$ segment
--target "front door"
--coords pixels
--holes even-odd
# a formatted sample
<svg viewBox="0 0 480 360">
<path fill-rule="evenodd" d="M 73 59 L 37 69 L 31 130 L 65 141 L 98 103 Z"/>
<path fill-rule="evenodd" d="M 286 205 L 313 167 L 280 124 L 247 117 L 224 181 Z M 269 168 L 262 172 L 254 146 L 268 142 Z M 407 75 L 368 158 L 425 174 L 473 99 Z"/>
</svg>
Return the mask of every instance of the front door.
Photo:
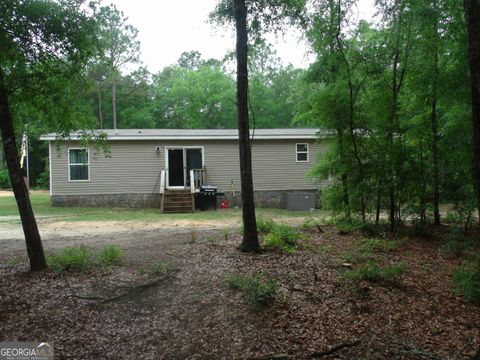
<svg viewBox="0 0 480 360">
<path fill-rule="evenodd" d="M 183 149 L 168 149 L 168 187 L 184 187 L 185 183 L 184 172 Z"/>
<path fill-rule="evenodd" d="M 203 169 L 203 161 L 202 148 L 172 148 L 167 150 L 167 158 L 168 178 L 167 187 L 190 187 L 190 170 L 195 169 Z"/>
</svg>

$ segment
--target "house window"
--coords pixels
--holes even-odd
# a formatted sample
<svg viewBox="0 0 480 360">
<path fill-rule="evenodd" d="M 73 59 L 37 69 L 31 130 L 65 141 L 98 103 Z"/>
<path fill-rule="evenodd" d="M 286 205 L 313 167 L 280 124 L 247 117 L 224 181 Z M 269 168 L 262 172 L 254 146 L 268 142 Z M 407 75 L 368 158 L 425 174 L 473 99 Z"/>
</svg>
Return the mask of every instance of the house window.
<svg viewBox="0 0 480 360">
<path fill-rule="evenodd" d="M 69 168 L 69 181 L 89 181 L 89 154 L 88 149 L 69 149 L 68 154 L 69 164 L 68 162 Z"/>
<path fill-rule="evenodd" d="M 296 144 L 296 161 L 299 162 L 308 162 L 309 160 L 309 144 L 307 143 L 300 143 Z"/>
</svg>

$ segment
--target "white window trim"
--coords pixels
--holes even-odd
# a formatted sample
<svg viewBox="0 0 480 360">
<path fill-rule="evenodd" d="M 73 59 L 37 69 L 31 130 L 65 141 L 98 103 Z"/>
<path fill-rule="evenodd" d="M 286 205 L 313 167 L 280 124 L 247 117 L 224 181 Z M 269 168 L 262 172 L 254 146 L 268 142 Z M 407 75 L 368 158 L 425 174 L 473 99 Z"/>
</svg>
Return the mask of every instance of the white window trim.
<svg viewBox="0 0 480 360">
<path fill-rule="evenodd" d="M 295 146 L 295 154 L 296 162 L 302 162 L 300 163 L 309 162 L 309 143 L 296 143 Z M 306 153 L 307 155 L 307 159 L 305 160 L 298 160 L 298 154 L 303 154 Z M 306 151 L 298 151 L 298 145 L 306 145 Z"/>
<path fill-rule="evenodd" d="M 68 159 L 68 182 L 89 182 L 90 180 L 90 153 L 89 148 L 73 147 L 72 148 L 68 148 L 68 155 L 67 153 Z M 71 165 L 87 165 L 88 169 L 88 179 L 84 180 L 72 180 L 71 177 Z M 86 150 L 87 152 L 87 164 L 71 164 L 70 161 L 70 151 L 73 150 Z"/>
</svg>

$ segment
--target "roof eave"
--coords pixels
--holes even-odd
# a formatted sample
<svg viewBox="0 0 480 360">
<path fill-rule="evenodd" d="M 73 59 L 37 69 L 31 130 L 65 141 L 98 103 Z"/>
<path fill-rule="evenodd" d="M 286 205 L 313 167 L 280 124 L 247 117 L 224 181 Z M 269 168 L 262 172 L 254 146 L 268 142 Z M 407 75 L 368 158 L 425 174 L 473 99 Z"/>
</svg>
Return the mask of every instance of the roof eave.
<svg viewBox="0 0 480 360">
<path fill-rule="evenodd" d="M 106 139 L 112 141 L 129 140 L 127 141 L 135 140 L 139 140 L 143 141 L 148 140 L 163 140 L 167 141 L 182 140 L 238 140 L 238 136 L 120 136 L 116 135 L 114 136 L 110 136 Z M 282 136 L 280 135 L 276 136 L 266 135 L 254 135 L 253 139 L 269 140 L 290 140 L 297 139 L 301 140 L 310 139 L 315 139 L 319 136 L 305 135 L 286 135 Z M 65 141 L 78 141 L 81 139 L 77 136 L 59 139 L 54 136 L 46 135 L 40 137 L 40 140 L 45 141 L 54 141 L 58 140 Z"/>
</svg>

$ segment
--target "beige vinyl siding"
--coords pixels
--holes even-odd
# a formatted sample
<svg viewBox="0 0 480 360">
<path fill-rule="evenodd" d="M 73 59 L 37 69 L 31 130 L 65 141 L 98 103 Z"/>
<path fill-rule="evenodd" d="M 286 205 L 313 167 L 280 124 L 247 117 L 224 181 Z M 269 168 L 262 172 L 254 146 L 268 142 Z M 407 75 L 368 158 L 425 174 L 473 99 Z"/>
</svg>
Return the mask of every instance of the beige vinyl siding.
<svg viewBox="0 0 480 360">
<path fill-rule="evenodd" d="M 205 164 L 208 172 L 208 183 L 217 184 L 222 191 L 232 191 L 232 180 L 236 191 L 240 191 L 240 180 L 238 142 L 230 140 L 176 141 L 151 141 L 133 140 L 131 141 L 110 141 L 110 157 L 106 157 L 101 152 L 95 156 L 94 149 L 90 147 L 90 181 L 80 182 L 69 182 L 68 177 L 68 160 L 67 155 L 69 147 L 78 147 L 78 143 L 74 142 L 61 146 L 58 152 L 53 145 L 51 154 L 52 178 L 52 195 L 107 194 L 138 193 L 145 193 L 158 192 L 159 185 L 157 181 L 161 170 L 165 168 L 165 147 L 197 146 L 203 147 Z M 315 189 L 317 186 L 312 179 L 306 179 L 305 175 L 316 162 L 317 152 L 326 152 L 326 145 L 304 140 L 254 140 L 252 150 L 254 181 L 255 190 L 298 190 Z M 296 162 L 296 143 L 309 143 L 309 162 Z M 162 151 L 158 154 L 155 150 L 158 145 Z"/>
<path fill-rule="evenodd" d="M 254 142 L 252 146 L 252 166 L 255 190 L 299 190 L 314 189 L 318 186 L 312 178 L 306 178 L 306 175 L 315 163 L 316 165 L 317 153 L 326 151 L 326 145 L 317 144 L 313 141 L 297 140 L 268 140 Z M 308 162 L 296 162 L 296 143 L 308 143 L 309 147 Z"/>
</svg>

